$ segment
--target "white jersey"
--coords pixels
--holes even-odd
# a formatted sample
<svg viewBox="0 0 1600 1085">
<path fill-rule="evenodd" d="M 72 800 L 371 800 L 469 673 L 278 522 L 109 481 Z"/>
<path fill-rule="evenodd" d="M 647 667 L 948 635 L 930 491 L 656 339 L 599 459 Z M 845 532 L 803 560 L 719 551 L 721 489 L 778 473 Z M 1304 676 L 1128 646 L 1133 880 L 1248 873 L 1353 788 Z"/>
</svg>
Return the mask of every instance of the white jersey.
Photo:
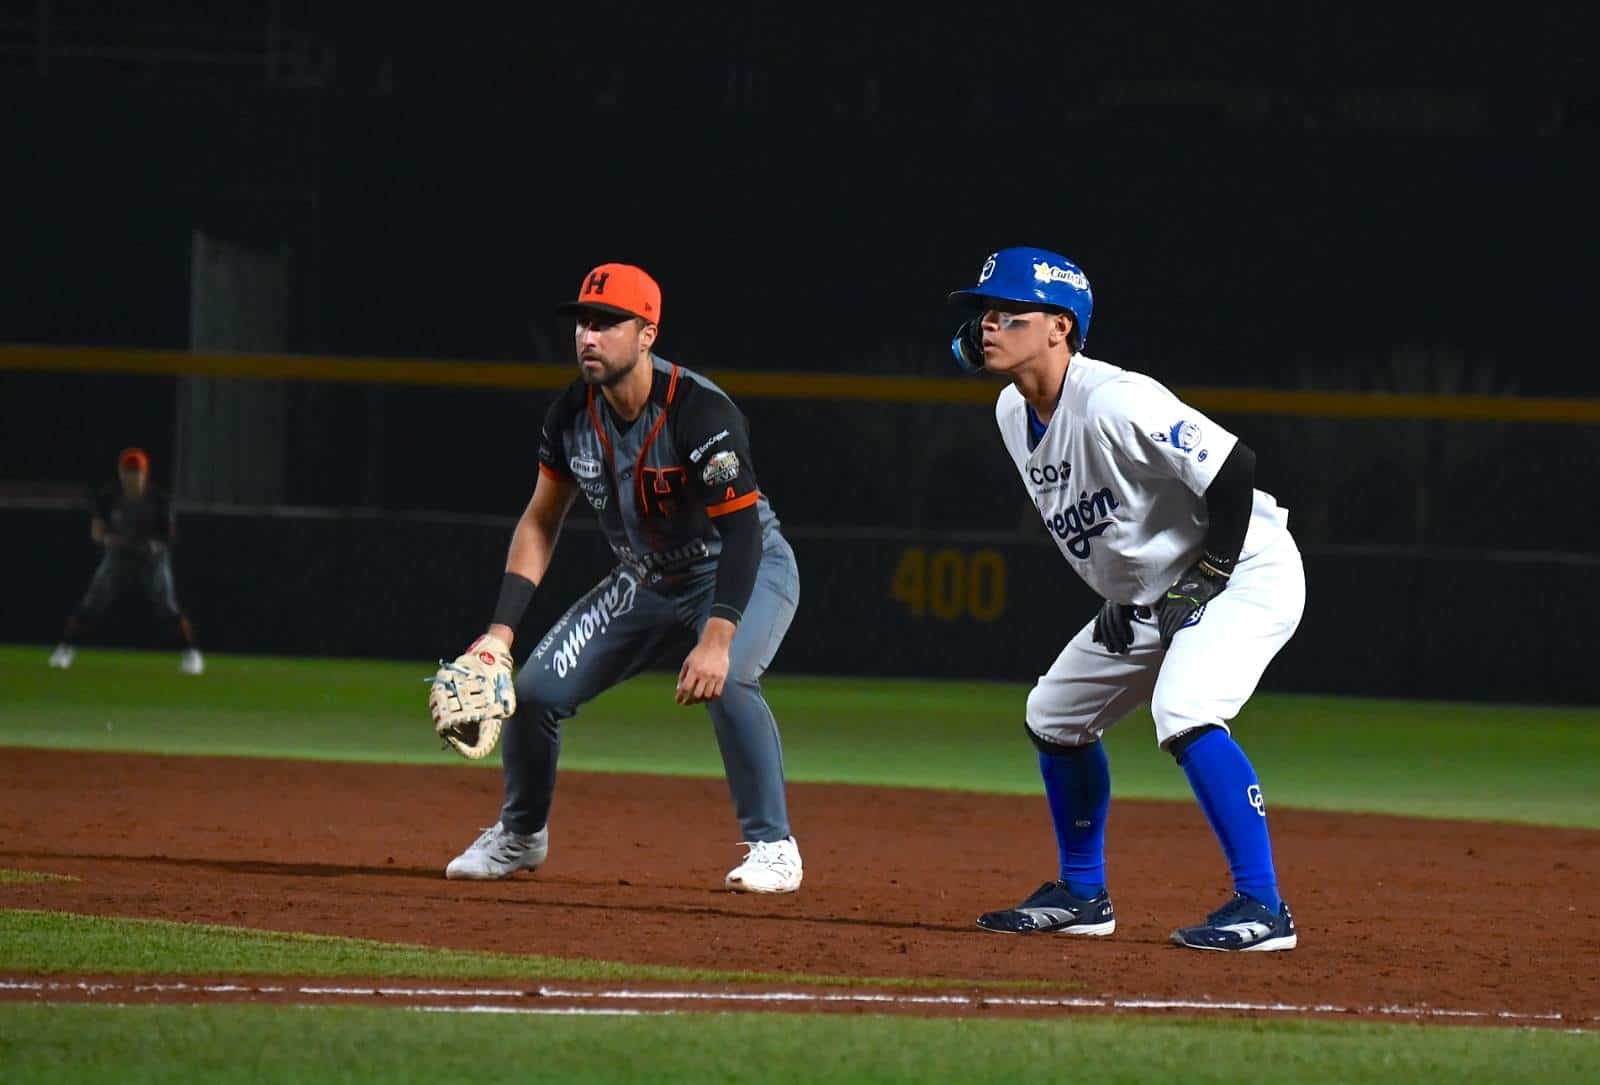
<svg viewBox="0 0 1600 1085">
<path fill-rule="evenodd" d="M 1209 520 L 1203 494 L 1237 442 L 1237 437 L 1181 400 L 1154 379 L 1078 354 L 1068 367 L 1059 403 L 1038 446 L 1030 452 L 1026 402 L 1013 384 L 1001 391 L 995 408 L 998 426 L 1027 491 L 1068 562 L 1095 592 L 1114 603 L 1152 605 L 1200 555 Z M 1286 531 L 1287 513 L 1272 496 L 1257 489 L 1240 561 L 1262 551 Z"/>
</svg>

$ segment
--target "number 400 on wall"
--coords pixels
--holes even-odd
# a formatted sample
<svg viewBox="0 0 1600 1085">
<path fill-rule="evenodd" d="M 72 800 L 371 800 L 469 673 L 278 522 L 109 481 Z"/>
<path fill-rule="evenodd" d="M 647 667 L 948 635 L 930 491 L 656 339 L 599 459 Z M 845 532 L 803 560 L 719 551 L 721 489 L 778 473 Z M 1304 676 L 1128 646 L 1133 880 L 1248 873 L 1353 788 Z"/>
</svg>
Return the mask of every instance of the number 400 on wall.
<svg viewBox="0 0 1600 1085">
<path fill-rule="evenodd" d="M 982 549 L 970 552 L 952 548 L 929 549 L 922 547 L 909 547 L 901 551 L 890 584 L 890 598 L 905 606 L 911 616 L 917 618 L 930 617 L 943 621 L 969 620 L 992 622 L 1004 615 L 1007 599 L 1007 571 L 1004 557 L 995 549 Z"/>
</svg>

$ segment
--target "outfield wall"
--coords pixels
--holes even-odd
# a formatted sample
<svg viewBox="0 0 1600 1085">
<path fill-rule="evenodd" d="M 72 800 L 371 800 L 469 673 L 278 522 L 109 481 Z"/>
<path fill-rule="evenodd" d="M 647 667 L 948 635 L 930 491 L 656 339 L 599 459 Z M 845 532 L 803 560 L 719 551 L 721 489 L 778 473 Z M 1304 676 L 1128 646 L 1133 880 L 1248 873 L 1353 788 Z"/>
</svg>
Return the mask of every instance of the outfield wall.
<svg viewBox="0 0 1600 1085">
<path fill-rule="evenodd" d="M 1262 687 L 1271 690 L 1600 705 L 1600 670 L 1590 664 L 1582 618 L 1600 609 L 1600 560 L 1586 555 L 1502 555 L 1396 547 L 1307 547 L 1308 606 L 1301 630 L 1268 672 Z M 497 588 L 511 521 L 484 517 L 239 510 L 186 513 L 175 559 L 180 594 L 207 648 L 229 652 L 415 658 L 421 669 L 480 630 Z M 1098 605 L 1044 537 L 794 529 L 789 533 L 802 568 L 801 608 L 775 667 L 786 672 L 1031 679 Z M 83 589 L 98 557 L 82 510 L 41 504 L 0 508 L 0 522 L 12 573 L 0 611 L 0 640 L 48 644 Z M 571 526 L 524 628 L 524 647 L 610 564 L 596 530 L 581 521 Z M 151 633 L 135 606 L 108 620 L 101 642 L 151 645 Z"/>
</svg>

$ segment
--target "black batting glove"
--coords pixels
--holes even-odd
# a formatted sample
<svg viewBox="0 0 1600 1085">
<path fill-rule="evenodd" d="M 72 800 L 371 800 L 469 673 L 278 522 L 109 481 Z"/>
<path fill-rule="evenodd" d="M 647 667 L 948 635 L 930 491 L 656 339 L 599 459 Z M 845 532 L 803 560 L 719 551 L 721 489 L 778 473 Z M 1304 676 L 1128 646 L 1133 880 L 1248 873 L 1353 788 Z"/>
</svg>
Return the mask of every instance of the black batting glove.
<svg viewBox="0 0 1600 1085">
<path fill-rule="evenodd" d="M 1133 639 L 1132 620 L 1134 608 L 1107 600 L 1097 615 L 1092 640 L 1102 645 L 1113 654 L 1127 654 L 1131 649 Z"/>
<path fill-rule="evenodd" d="M 1174 636 L 1194 614 L 1221 592 L 1228 583 L 1229 573 L 1222 568 L 1224 564 L 1231 569 L 1232 562 L 1224 563 L 1208 556 L 1202 558 L 1189 568 L 1166 593 L 1156 606 L 1162 649 L 1170 648 Z"/>
<path fill-rule="evenodd" d="M 974 318 L 961 325 L 951 343 L 951 349 L 957 363 L 965 372 L 972 373 L 982 372 L 984 365 L 982 341 L 981 318 Z"/>
</svg>

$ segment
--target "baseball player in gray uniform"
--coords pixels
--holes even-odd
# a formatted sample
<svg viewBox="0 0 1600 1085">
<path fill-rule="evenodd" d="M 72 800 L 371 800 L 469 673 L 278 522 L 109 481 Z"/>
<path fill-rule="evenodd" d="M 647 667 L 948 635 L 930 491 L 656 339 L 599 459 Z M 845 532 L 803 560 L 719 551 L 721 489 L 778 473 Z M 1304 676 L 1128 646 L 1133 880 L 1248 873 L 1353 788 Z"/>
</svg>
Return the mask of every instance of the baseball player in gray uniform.
<svg viewBox="0 0 1600 1085">
<path fill-rule="evenodd" d="M 176 540 L 176 516 L 169 496 L 149 481 L 150 459 L 142 448 L 126 448 L 118 456 L 118 483 L 95 494 L 91 510 L 90 535 L 104 549 L 102 558 L 81 601 L 66 622 L 63 637 L 48 659 L 51 668 L 70 669 L 76 657 L 78 641 L 90 633 L 120 595 L 134 594 L 146 597 L 155 616 L 171 630 L 184 649 L 179 664 L 183 674 L 202 675 L 205 668 L 191 622 L 177 600 L 170 549 Z"/>
<path fill-rule="evenodd" d="M 1083 355 L 1094 302 L 1088 279 L 1074 263 L 1048 250 L 1010 247 L 987 258 L 974 286 L 950 296 L 970 313 L 951 346 L 965 369 L 991 371 L 1010 380 L 996 401 L 996 421 L 1023 485 L 1066 561 L 1104 600 L 1098 615 L 1078 630 L 1026 700 L 1026 731 L 1036 749 L 1058 845 L 1058 875 L 1015 906 L 981 915 L 978 926 L 995 932 L 1110 935 L 1116 923 L 1106 884 L 1104 845 L 1110 793 L 1109 765 L 1101 738 L 1106 729 L 1141 704 L 1149 703 L 1158 741 L 1182 768 L 1229 862 L 1235 894 L 1202 922 L 1173 931 L 1172 942 L 1187 948 L 1229 951 L 1289 950 L 1298 943 L 1294 920 L 1278 889 L 1261 786 L 1228 726 L 1300 621 L 1305 599 L 1304 574 L 1283 508 L 1254 486 L 1255 456 L 1238 438 L 1150 378 Z"/>
<path fill-rule="evenodd" d="M 710 380 L 652 354 L 661 315 L 661 289 L 643 269 L 606 263 L 586 276 L 576 301 L 560 307 L 576 319 L 575 341 L 580 377 L 551 405 L 544 421 L 536 488 L 513 533 L 500 596 L 489 628 L 463 659 L 505 663 L 519 622 L 547 568 L 563 521 L 580 494 L 595 511 L 618 565 L 549 628 L 514 680 L 515 710 L 503 726 L 504 800 L 499 819 L 445 868 L 449 878 L 493 879 L 535 868 L 546 859 L 562 723 L 592 698 L 664 657 L 681 660 L 674 698 L 681 705 L 705 704 L 710 712 L 747 854 L 723 882 L 732 891 L 788 894 L 802 884 L 802 861 L 789 824 L 779 731 L 759 684 L 791 623 L 800 596 L 797 563 L 755 475 L 745 417 Z"/>
</svg>

